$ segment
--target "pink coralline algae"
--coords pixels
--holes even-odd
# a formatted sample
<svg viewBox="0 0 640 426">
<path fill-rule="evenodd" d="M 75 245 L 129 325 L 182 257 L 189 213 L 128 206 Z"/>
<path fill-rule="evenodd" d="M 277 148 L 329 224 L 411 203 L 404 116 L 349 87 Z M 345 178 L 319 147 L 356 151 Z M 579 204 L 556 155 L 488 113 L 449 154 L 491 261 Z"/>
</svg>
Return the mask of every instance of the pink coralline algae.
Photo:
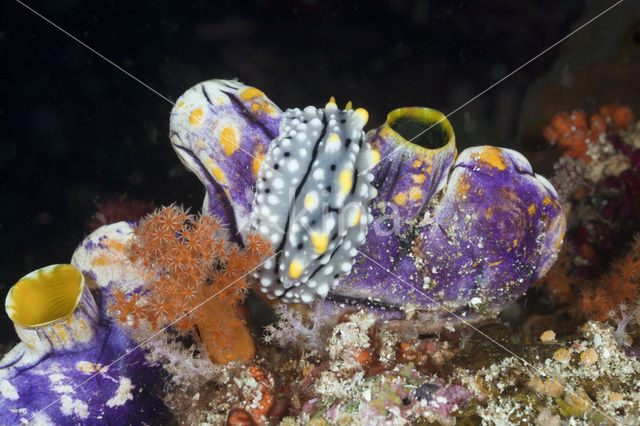
<svg viewBox="0 0 640 426">
<path fill-rule="evenodd" d="M 453 320 L 492 315 L 521 295 L 551 267 L 562 242 L 566 225 L 564 213 L 556 191 L 547 180 L 533 172 L 528 161 L 514 150 L 485 146 L 467 149 L 458 155 L 453 130 L 443 113 L 425 108 L 403 108 L 392 111 L 383 125 L 364 134 L 362 130 L 369 116 L 362 108 L 339 110 L 332 99 L 323 110 L 310 107 L 283 112 L 260 91 L 235 81 L 213 80 L 196 85 L 177 100 L 171 116 L 171 141 L 183 163 L 200 178 L 207 190 L 204 211 L 221 217 L 239 242 L 253 228 L 271 241 L 276 255 L 254 274 L 266 299 L 324 305 L 323 311 L 338 314 L 346 307 L 362 307 L 389 319 L 430 318 L 429 327 L 438 328 Z"/>
</svg>

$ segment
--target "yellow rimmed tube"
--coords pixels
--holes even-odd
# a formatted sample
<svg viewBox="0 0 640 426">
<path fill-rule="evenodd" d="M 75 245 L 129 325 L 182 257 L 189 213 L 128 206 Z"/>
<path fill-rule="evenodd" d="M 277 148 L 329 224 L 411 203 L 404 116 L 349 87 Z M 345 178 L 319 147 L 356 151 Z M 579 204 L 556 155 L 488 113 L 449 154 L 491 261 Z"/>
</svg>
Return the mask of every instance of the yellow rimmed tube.
<svg viewBox="0 0 640 426">
<path fill-rule="evenodd" d="M 10 289 L 5 301 L 5 309 L 22 341 L 31 349 L 48 350 L 77 350 L 83 347 L 93 339 L 98 325 L 99 314 L 93 297 L 86 286 L 83 274 L 74 265 L 64 264 L 55 264 L 33 271 L 22 278 Z"/>
<path fill-rule="evenodd" d="M 393 110 L 387 114 L 387 118 L 386 125 L 389 131 L 394 134 L 395 138 L 406 142 L 410 142 L 407 147 L 422 148 L 430 150 L 450 149 L 455 146 L 455 138 L 453 129 L 450 122 L 443 113 L 437 110 L 423 107 L 404 107 Z"/>
</svg>

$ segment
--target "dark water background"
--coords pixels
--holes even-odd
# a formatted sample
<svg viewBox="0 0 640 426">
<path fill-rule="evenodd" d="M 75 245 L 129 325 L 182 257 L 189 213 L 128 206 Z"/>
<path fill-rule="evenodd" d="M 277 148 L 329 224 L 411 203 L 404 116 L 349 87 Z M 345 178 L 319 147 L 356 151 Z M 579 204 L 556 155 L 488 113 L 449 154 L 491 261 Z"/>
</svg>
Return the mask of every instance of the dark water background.
<svg viewBox="0 0 640 426">
<path fill-rule="evenodd" d="M 235 78 L 261 89 L 282 108 L 324 104 L 332 94 L 342 106 L 348 99 L 370 111 L 369 129 L 383 123 L 389 109 L 412 105 L 428 106 L 450 112 L 564 36 L 581 22 L 586 1 L 568 0 L 521 2 L 492 0 L 478 1 L 429 0 L 344 1 L 334 4 L 310 0 L 155 2 L 57 0 L 26 3 L 173 101 L 194 83 L 211 78 Z M 197 179 L 182 168 L 168 141 L 168 118 L 171 105 L 16 2 L 6 1 L 0 7 L 0 291 L 3 295 L 22 275 L 48 264 L 68 262 L 75 247 L 86 234 L 96 199 L 123 193 L 138 199 L 164 204 L 176 201 L 197 210 L 204 192 Z M 533 83 L 552 68 L 560 50 L 553 49 L 451 117 L 459 147 L 484 144 L 512 147 L 517 140 L 518 119 L 524 96 Z M 2 343 L 14 339 L 13 329 L 5 315 L 1 314 Z M 615 1 L 602 1 L 600 11 Z"/>
</svg>

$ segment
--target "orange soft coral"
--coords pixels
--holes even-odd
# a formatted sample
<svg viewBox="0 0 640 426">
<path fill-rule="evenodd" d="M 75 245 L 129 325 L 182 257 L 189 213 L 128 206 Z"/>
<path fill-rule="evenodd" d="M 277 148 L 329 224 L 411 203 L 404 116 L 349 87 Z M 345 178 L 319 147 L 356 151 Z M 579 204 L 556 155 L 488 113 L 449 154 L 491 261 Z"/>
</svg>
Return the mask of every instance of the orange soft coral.
<svg viewBox="0 0 640 426">
<path fill-rule="evenodd" d="M 615 130 L 627 130 L 633 121 L 633 114 L 631 110 L 627 107 L 613 104 L 609 104 L 601 107 L 599 113 L 604 116 L 611 125 Z"/>
<path fill-rule="evenodd" d="M 607 318 L 611 312 L 616 312 L 619 305 L 633 303 L 640 295 L 640 259 L 638 255 L 640 248 L 639 242 L 636 242 L 628 254 L 614 263 L 610 270 L 600 278 L 590 290 L 585 290 L 582 294 L 582 307 L 584 311 L 592 313 L 595 319 L 602 320 Z"/>
<path fill-rule="evenodd" d="M 247 361 L 253 357 L 255 349 L 253 341 L 245 325 L 234 309 L 243 299 L 247 284 L 245 274 L 259 264 L 271 251 L 270 245 L 257 235 L 249 235 L 247 247 L 243 249 L 228 241 L 226 232 L 213 217 L 190 215 L 180 207 L 173 205 L 161 209 L 149 215 L 139 223 L 129 248 L 130 258 L 138 264 L 148 278 L 146 289 L 142 294 L 113 294 L 112 311 L 117 312 L 118 319 L 135 327 L 147 327 L 150 335 L 153 331 L 171 325 L 178 332 L 191 333 L 204 344 L 212 361 L 219 364 L 231 361 Z"/>
<path fill-rule="evenodd" d="M 612 104 L 601 106 L 598 113 L 592 115 L 588 121 L 583 111 L 561 112 L 555 115 L 548 126 L 543 131 L 543 135 L 549 142 L 556 143 L 564 155 L 589 162 L 591 159 L 587 152 L 588 145 L 598 140 L 601 134 L 606 132 L 608 128 L 612 130 L 627 130 L 633 120 L 633 114 L 629 108 Z"/>
<path fill-rule="evenodd" d="M 587 152 L 587 143 L 589 138 L 597 137 L 590 130 L 584 113 L 579 111 L 573 111 L 571 114 L 564 112 L 559 113 L 554 116 L 550 125 L 544 129 L 543 134 L 546 139 L 551 142 L 556 142 L 565 155 L 587 161 L 590 161 Z"/>
</svg>

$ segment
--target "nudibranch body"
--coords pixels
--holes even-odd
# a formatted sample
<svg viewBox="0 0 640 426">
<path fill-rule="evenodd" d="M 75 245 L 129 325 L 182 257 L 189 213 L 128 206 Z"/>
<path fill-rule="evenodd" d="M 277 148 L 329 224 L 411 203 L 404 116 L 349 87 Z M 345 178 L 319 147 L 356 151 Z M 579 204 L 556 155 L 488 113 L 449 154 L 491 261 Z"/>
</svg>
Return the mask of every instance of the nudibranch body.
<svg viewBox="0 0 640 426">
<path fill-rule="evenodd" d="M 368 207 L 369 201 L 375 197 L 376 191 L 371 184 L 374 175 L 367 171 L 377 163 L 380 154 L 370 149 L 362 129 L 369 117 L 365 109 L 339 110 L 332 100 L 323 110 L 308 106 L 304 110 L 292 109 L 286 111 L 281 122 L 279 136 L 272 141 L 257 177 L 257 188 L 252 210 L 252 225 L 273 244 L 276 254 L 253 274 L 259 281 L 261 291 L 271 298 L 277 298 L 287 302 L 306 302 L 325 297 L 330 289 L 336 286 L 342 276 L 349 273 L 358 253 L 358 248 L 365 240 L 368 225 L 372 220 Z"/>
</svg>

